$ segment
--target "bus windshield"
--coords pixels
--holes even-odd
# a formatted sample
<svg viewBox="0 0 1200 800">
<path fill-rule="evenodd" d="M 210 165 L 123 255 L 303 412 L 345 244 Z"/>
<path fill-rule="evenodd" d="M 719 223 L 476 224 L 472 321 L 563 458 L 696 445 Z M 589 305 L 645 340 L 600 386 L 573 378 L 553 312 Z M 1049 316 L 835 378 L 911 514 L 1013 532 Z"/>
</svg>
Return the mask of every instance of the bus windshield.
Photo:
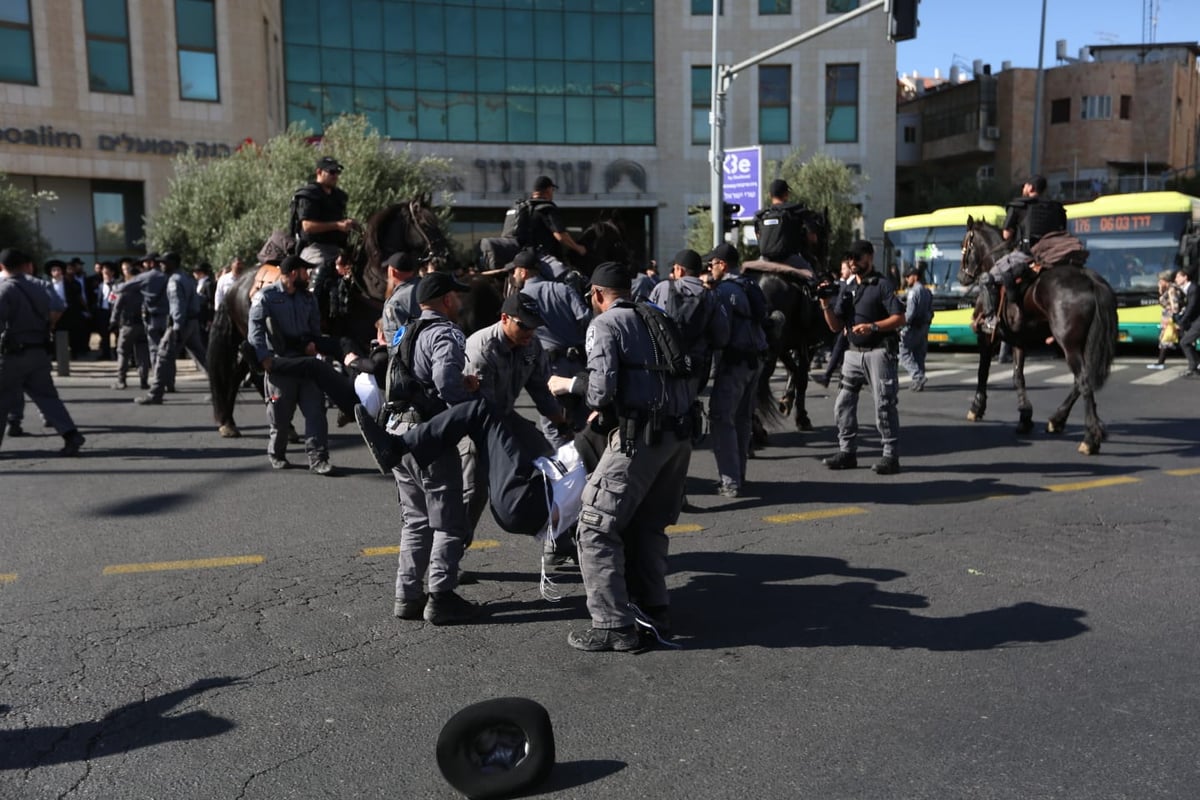
<svg viewBox="0 0 1200 800">
<path fill-rule="evenodd" d="M 914 264 L 922 264 L 924 280 L 941 307 L 956 306 L 957 300 L 965 296 L 967 289 L 958 282 L 957 278 L 961 262 L 961 246 L 966 233 L 966 225 L 888 231 L 885 235 L 885 244 L 887 248 L 887 267 L 902 275 L 904 267 Z"/>
<path fill-rule="evenodd" d="M 1187 212 L 1137 215 L 1138 225 L 1122 225 L 1119 229 L 1113 227 L 1113 218 L 1108 216 L 1082 217 L 1071 219 L 1069 223 L 1071 232 L 1082 241 L 1089 252 L 1087 266 L 1102 275 L 1116 291 L 1124 293 L 1143 293 L 1157 297 L 1157 276 L 1160 271 L 1176 268 L 1180 242 L 1191 218 Z"/>
</svg>

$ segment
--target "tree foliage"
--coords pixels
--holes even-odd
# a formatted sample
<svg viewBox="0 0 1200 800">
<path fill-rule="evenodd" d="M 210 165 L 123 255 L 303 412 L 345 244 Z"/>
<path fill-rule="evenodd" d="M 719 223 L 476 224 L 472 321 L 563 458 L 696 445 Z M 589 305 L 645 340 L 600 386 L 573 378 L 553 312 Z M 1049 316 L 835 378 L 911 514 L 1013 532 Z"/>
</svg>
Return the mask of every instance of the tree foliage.
<svg viewBox="0 0 1200 800">
<path fill-rule="evenodd" d="M 49 251 L 49 244 L 39 233 L 36 218 L 37 209 L 41 203 L 52 202 L 55 198 L 53 194 L 44 192 L 36 195 L 24 190 L 10 182 L 5 174 L 0 173 L 0 248 L 18 248 L 32 257 L 36 263 L 42 263 Z"/>
<path fill-rule="evenodd" d="M 830 226 L 829 259 L 836 264 L 839 254 L 848 249 L 861 213 L 854 201 L 862 186 L 870 178 L 855 173 L 842 161 L 827 155 L 818 153 L 805 160 L 801 151 L 796 149 L 781 162 L 768 162 L 768 172 L 786 180 L 790 188 L 793 200 L 802 202 L 811 209 L 828 211 Z"/>
<path fill-rule="evenodd" d="M 201 160 L 190 154 L 179 157 L 166 197 L 146 222 L 146 239 L 150 250 L 179 252 L 186 265 L 203 261 L 225 265 L 236 255 L 250 260 L 273 230 L 288 228 L 290 200 L 297 189 L 313 179 L 315 162 L 323 155 L 333 155 L 345 168 L 338 185 L 349 195 L 348 214 L 363 223 L 372 214 L 389 205 L 424 193 L 438 202 L 448 199 L 436 195 L 451 165 L 447 159 L 413 155 L 409 149 L 396 151 L 360 116 L 342 116 L 329 125 L 320 140 L 314 140 L 310 131 L 298 125 L 260 145 L 248 143 L 223 160 Z"/>
</svg>

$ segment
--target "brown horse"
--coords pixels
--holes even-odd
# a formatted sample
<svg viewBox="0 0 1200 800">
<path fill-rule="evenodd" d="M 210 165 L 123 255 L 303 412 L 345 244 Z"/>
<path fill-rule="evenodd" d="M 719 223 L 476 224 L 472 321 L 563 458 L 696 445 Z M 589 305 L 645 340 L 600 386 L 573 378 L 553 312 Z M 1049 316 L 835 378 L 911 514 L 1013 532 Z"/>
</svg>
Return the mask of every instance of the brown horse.
<svg viewBox="0 0 1200 800">
<path fill-rule="evenodd" d="M 1013 347 L 1013 378 L 1018 397 L 1019 420 L 1017 432 L 1025 435 L 1033 429 L 1032 408 L 1027 395 L 1024 374 L 1025 350 L 1051 338 L 1061 349 L 1075 378 L 1070 394 L 1047 421 L 1047 432 L 1061 434 L 1074 403 L 1082 396 L 1085 403 L 1085 437 L 1078 450 L 1085 455 L 1097 453 L 1106 433 L 1096 411 L 1095 393 L 1106 383 L 1115 354 L 1117 338 L 1117 303 L 1110 285 L 1095 272 L 1084 267 L 1062 265 L 1040 269 L 1018 302 L 1005 302 L 999 313 L 998 339 L 980 333 L 977 389 L 967 419 L 977 421 L 984 417 L 991 357 L 1001 338 Z M 1010 249 L 998 228 L 984 221 L 968 219 L 967 230 L 962 243 L 962 261 L 958 281 L 968 287 L 995 264 L 993 260 Z"/>
<path fill-rule="evenodd" d="M 374 337 L 374 327 L 387 294 L 387 271 L 382 263 L 393 253 L 403 250 L 411 253 L 420 261 L 444 268 L 450 252 L 437 216 L 429 206 L 427 198 L 421 197 L 406 203 L 395 204 L 373 215 L 368 221 L 354 260 L 349 315 L 352 338 L 366 342 Z M 216 311 L 209 342 L 209 381 L 214 417 L 222 437 L 238 437 L 240 433 L 234 420 L 234 408 L 239 387 L 252 367 L 241 352 L 247 333 L 250 303 L 255 290 L 277 278 L 279 272 L 269 265 L 239 277 Z M 259 253 L 259 262 L 282 259 L 288 248 L 288 235 L 282 231 L 275 231 Z M 495 302 L 497 319 L 500 304 Z"/>
</svg>

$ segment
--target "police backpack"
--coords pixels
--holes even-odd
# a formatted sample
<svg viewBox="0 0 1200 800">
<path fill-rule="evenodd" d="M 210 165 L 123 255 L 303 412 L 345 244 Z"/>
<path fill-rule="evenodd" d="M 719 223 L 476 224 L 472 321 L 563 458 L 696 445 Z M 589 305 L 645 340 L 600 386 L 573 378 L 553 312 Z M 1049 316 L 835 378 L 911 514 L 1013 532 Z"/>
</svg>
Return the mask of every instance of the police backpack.
<svg viewBox="0 0 1200 800">
<path fill-rule="evenodd" d="M 803 224 L 798 213 L 805 207 L 801 204 L 786 203 L 771 205 L 757 212 L 754 223 L 760 252 L 764 259 L 782 263 L 802 250 Z"/>
<path fill-rule="evenodd" d="M 321 188 L 316 183 L 304 185 L 294 193 L 291 199 L 289 209 L 289 246 L 287 251 L 289 255 L 296 255 L 304 239 L 302 221 L 300 217 L 300 201 L 320 201 Z"/>
<path fill-rule="evenodd" d="M 415 347 L 421 332 L 436 325 L 452 324 L 444 320 L 432 319 L 418 319 L 405 326 L 399 327 L 390 344 L 385 387 L 385 410 L 389 412 L 413 411 L 425 421 L 446 408 L 445 403 L 439 398 L 430 395 L 413 373 L 413 363 Z"/>
<path fill-rule="evenodd" d="M 693 369 L 690 357 L 687 353 L 684 341 L 676 324 L 664 310 L 650 302 L 638 302 L 632 307 L 649 331 L 656 358 L 656 363 L 641 365 L 645 369 L 667 372 L 670 376 L 678 378 L 691 377 Z"/>
<path fill-rule="evenodd" d="M 534 211 L 534 200 L 527 198 L 520 198 L 515 201 L 513 208 L 507 210 L 501 237 L 515 239 L 519 246 L 523 248 L 531 245 L 532 225 L 532 219 Z"/>
<path fill-rule="evenodd" d="M 674 321 L 685 344 L 700 341 L 704 336 L 712 315 L 713 308 L 711 295 L 705 291 L 695 294 L 688 294 L 678 287 L 677 281 L 670 281 L 665 302 L 665 312 Z"/>
</svg>

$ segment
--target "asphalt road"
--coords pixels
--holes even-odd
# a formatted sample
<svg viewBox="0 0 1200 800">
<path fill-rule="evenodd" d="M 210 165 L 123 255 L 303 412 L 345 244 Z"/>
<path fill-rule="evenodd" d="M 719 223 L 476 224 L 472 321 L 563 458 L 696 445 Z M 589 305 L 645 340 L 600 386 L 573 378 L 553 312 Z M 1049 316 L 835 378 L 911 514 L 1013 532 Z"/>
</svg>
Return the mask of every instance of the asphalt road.
<svg viewBox="0 0 1200 800">
<path fill-rule="evenodd" d="M 398 523 L 394 487 L 373 470 L 353 428 L 334 431 L 332 456 L 342 475 L 324 479 L 298 469 L 272 473 L 265 458 L 265 416 L 246 394 L 238 410 L 245 438 L 218 439 L 197 377 L 184 377 L 162 407 L 138 407 L 107 387 L 106 365 L 82 365 L 59 385 L 88 441 L 82 458 L 61 459 L 30 408 L 31 438 L 4 440 L 0 462 L 0 798 L 454 798 L 434 764 L 434 743 L 444 721 L 469 702 L 509 695 L 531 697 L 550 709 L 559 761 L 540 797 L 565 798 L 1192 798 L 1200 785 L 1199 583 L 1196 387 L 1173 369 L 1154 374 L 1136 357 L 1123 356 L 1099 399 L 1110 436 L 1099 456 L 1079 456 L 1081 408 L 1063 436 L 1014 436 L 1016 413 L 1006 373 L 994 375 L 987 420 L 966 422 L 973 367 L 966 354 L 934 354 L 927 391 L 901 394 L 901 475 L 880 477 L 866 469 L 878 452 L 866 394 L 861 470 L 835 474 L 818 462 L 833 450 L 832 393 L 810 387 L 815 433 L 783 432 L 752 462 L 746 496 L 728 501 L 710 494 L 715 467 L 706 446 L 694 455 L 688 490 L 694 506 L 672 536 L 670 587 L 679 649 L 632 654 L 581 654 L 566 646 L 567 631 L 588 624 L 577 574 L 560 578 L 561 603 L 539 599 L 537 544 L 502 532 L 486 517 L 464 566 L 480 579 L 462 592 L 489 605 L 481 624 L 441 629 L 390 617 Z M 1029 381 L 1039 423 L 1066 392 L 1062 361 L 1037 360 Z"/>
</svg>

